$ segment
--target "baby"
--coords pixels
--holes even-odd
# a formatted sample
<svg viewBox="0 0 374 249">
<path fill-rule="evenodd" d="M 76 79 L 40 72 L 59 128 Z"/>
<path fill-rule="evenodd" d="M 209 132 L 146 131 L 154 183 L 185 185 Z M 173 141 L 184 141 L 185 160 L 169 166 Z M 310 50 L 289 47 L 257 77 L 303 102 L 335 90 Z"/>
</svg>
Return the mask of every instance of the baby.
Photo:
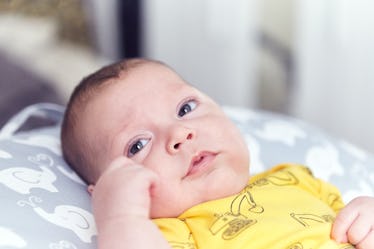
<svg viewBox="0 0 374 249">
<path fill-rule="evenodd" d="M 290 164 L 279 165 L 259 175 L 249 177 L 249 159 L 248 148 L 239 131 L 213 100 L 188 84 L 169 67 L 160 62 L 143 59 L 130 59 L 104 67 L 86 78 L 76 87 L 69 101 L 63 122 L 61 136 L 63 153 L 66 160 L 89 185 L 88 189 L 92 196 L 93 210 L 98 231 L 98 248 L 192 248 L 277 248 L 281 249 L 338 248 L 374 248 L 374 197 L 358 197 L 344 207 L 338 191 L 332 186 L 313 177 L 306 167 Z"/>
</svg>

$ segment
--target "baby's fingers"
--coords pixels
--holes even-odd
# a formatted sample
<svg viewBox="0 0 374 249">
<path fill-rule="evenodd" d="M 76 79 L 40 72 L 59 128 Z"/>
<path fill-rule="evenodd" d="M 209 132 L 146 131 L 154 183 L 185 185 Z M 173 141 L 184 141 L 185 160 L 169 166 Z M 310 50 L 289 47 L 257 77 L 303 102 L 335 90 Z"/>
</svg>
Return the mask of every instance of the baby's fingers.
<svg viewBox="0 0 374 249">
<path fill-rule="evenodd" d="M 349 240 L 347 234 L 348 236 L 348 231 L 351 226 L 356 219 L 358 215 L 358 213 L 353 210 L 348 205 L 340 211 L 337 216 L 332 227 L 331 236 L 335 240 L 340 243 L 347 243 Z"/>
<path fill-rule="evenodd" d="M 347 231 L 347 234 L 348 240 L 351 244 L 356 245 L 356 248 L 365 248 L 365 246 L 361 247 L 358 245 L 363 245 L 368 243 L 369 241 L 373 242 L 374 236 L 373 238 L 372 228 L 373 224 L 371 224 L 370 220 L 367 219 L 369 218 L 362 215 L 359 215 L 354 221 Z M 374 243 L 370 245 L 373 247 Z"/>
<path fill-rule="evenodd" d="M 369 249 L 373 248 L 374 244 L 374 232 L 373 228 L 372 228 L 363 240 L 357 244 L 355 246 L 356 249 Z"/>
<path fill-rule="evenodd" d="M 373 239 L 374 219 L 373 215 L 374 211 L 374 197 L 358 197 L 352 201 L 345 207 L 343 208 L 337 216 L 333 226 L 331 234 L 334 239 L 339 242 L 348 242 L 352 244 L 357 246 L 357 248 L 373 248 L 374 243 Z M 371 247 L 362 246 L 367 244 L 371 245 Z"/>
</svg>

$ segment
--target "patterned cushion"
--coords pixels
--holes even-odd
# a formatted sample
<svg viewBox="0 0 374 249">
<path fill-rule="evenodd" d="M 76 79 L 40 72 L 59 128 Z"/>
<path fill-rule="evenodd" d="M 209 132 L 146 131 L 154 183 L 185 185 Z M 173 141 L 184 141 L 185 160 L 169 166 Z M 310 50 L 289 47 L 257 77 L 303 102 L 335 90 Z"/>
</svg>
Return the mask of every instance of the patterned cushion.
<svg viewBox="0 0 374 249">
<path fill-rule="evenodd" d="M 251 157 L 251 174 L 259 172 L 281 162 L 293 162 L 303 164 L 309 167 L 313 172 L 315 176 L 331 183 L 338 187 L 342 193 L 343 198 L 346 202 L 359 195 L 367 195 L 374 196 L 374 156 L 366 152 L 354 145 L 342 139 L 336 138 L 309 124 L 300 120 L 288 116 L 262 111 L 258 111 L 229 107 L 225 107 L 226 112 L 242 131 L 248 144 Z"/>
</svg>

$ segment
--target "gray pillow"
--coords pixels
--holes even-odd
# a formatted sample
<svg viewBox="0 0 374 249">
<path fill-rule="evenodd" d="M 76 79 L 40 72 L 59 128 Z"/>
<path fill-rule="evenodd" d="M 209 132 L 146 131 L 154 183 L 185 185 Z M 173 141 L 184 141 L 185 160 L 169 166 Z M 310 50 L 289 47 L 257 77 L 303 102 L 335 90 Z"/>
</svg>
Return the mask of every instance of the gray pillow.
<svg viewBox="0 0 374 249">
<path fill-rule="evenodd" d="M 55 105 L 47 104 L 40 104 L 29 107 L 7 123 L 0 132 L 0 197 L 1 201 L 0 210 L 0 248 L 26 248 L 35 249 L 46 248 L 55 249 L 96 248 L 96 230 L 90 204 L 90 198 L 87 192 L 85 183 L 70 169 L 61 156 L 59 133 L 60 128 L 58 124 L 50 127 L 22 132 L 15 132 L 28 117 L 35 114 L 58 120 L 62 118 L 63 108 Z"/>
<path fill-rule="evenodd" d="M 50 104 L 38 104 L 29 107 L 10 120 L 0 131 L 0 196 L 1 200 L 0 211 L 0 248 L 26 248 L 35 249 L 46 248 L 55 249 L 96 248 L 96 231 L 90 203 L 90 198 L 86 190 L 86 186 L 83 182 L 70 168 L 61 157 L 59 134 L 60 128 L 59 123 L 63 114 L 63 107 Z M 226 112 L 242 131 L 248 144 L 251 156 L 251 174 L 259 172 L 281 162 L 293 162 L 305 164 L 313 170 L 316 176 L 334 183 L 340 188 L 346 201 L 358 195 L 373 195 L 373 189 L 374 171 L 373 166 L 374 160 L 373 156 L 342 140 L 334 138 L 314 127 L 299 120 L 277 114 L 232 107 L 224 107 Z M 17 131 L 33 115 L 55 120 L 58 123 L 54 126 L 26 131 Z"/>
<path fill-rule="evenodd" d="M 313 172 L 315 176 L 331 183 L 339 188 L 343 196 L 343 200 L 347 202 L 360 195 L 367 195 L 374 196 L 374 156 L 352 144 L 342 139 L 336 138 L 317 128 L 301 120 L 279 114 L 262 111 L 257 111 L 240 108 L 225 107 L 226 112 L 242 131 L 248 145 L 251 157 L 251 174 L 260 172 L 276 164 L 284 162 L 291 162 L 303 164 L 309 167 Z"/>
</svg>

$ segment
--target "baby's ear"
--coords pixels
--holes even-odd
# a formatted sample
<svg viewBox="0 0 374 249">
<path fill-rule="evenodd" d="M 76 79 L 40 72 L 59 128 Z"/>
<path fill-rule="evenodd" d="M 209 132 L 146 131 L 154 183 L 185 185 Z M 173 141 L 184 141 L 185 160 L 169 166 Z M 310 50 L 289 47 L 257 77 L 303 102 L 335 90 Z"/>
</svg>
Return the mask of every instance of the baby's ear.
<svg viewBox="0 0 374 249">
<path fill-rule="evenodd" d="M 87 187 L 87 190 L 90 195 L 92 195 L 92 194 L 94 190 L 94 186 L 95 185 L 91 184 Z"/>
</svg>

